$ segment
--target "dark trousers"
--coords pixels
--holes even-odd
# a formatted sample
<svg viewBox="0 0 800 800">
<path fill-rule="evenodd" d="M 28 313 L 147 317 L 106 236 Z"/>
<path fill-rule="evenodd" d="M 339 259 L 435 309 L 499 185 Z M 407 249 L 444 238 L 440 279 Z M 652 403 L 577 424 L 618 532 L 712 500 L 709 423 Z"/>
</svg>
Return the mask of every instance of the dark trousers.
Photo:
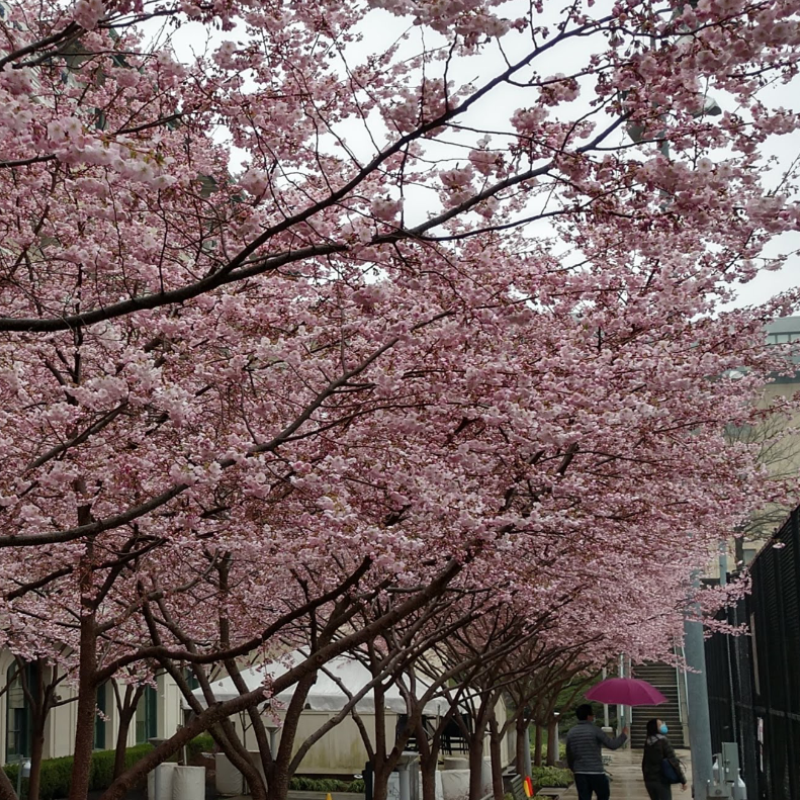
<svg viewBox="0 0 800 800">
<path fill-rule="evenodd" d="M 609 800 L 610 794 L 610 786 L 608 777 L 604 774 L 585 774 L 577 773 L 575 776 L 575 782 L 579 800 L 592 800 L 592 794 L 595 793 L 598 800 Z"/>
<path fill-rule="evenodd" d="M 672 800 L 671 786 L 660 782 L 653 782 L 645 781 L 645 787 L 648 793 L 650 800 Z"/>
</svg>

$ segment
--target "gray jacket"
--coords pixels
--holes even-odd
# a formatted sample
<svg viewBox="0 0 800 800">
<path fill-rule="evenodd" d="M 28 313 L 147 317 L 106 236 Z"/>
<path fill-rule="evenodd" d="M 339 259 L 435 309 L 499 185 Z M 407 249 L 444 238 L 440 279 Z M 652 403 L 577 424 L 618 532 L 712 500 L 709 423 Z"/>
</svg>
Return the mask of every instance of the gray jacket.
<svg viewBox="0 0 800 800">
<path fill-rule="evenodd" d="M 605 770 L 602 760 L 601 750 L 603 746 L 612 750 L 618 749 L 628 739 L 624 733 L 612 739 L 593 723 L 585 720 L 580 722 L 568 732 L 566 741 L 568 766 L 574 773 L 591 774 L 603 774 Z"/>
</svg>

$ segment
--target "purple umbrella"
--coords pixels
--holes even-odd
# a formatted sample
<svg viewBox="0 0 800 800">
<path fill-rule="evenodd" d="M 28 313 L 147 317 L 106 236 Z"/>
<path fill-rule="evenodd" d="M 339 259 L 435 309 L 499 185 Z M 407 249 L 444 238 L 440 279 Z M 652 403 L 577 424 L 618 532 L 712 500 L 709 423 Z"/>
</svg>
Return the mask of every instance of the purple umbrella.
<svg viewBox="0 0 800 800">
<path fill-rule="evenodd" d="M 646 681 L 630 678 L 611 678 L 600 682 L 587 691 L 585 695 L 587 699 L 606 704 L 615 704 L 629 706 L 646 706 L 657 705 L 668 702 L 667 698 L 655 687 Z"/>
</svg>

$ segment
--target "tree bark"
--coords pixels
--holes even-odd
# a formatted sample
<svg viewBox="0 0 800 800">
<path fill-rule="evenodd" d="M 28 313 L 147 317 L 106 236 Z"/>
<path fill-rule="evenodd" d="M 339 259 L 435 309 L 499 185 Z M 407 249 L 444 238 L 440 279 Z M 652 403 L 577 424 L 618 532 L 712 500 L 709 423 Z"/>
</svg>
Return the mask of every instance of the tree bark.
<svg viewBox="0 0 800 800">
<path fill-rule="evenodd" d="M 17 800 L 17 797 L 15 789 L 13 785 L 3 769 L 0 769 L 0 800 Z"/>
<path fill-rule="evenodd" d="M 94 738 L 94 727 L 96 711 L 97 639 L 96 611 L 91 594 L 92 590 L 93 564 L 93 542 L 89 540 L 80 563 L 81 605 L 79 653 L 79 676 L 73 763 L 69 796 L 69 800 L 85 800 L 88 794 Z M 87 507 L 83 505 L 79 511 L 79 520 L 82 524 L 90 515 Z"/>
<path fill-rule="evenodd" d="M 433 758 L 427 758 L 425 762 L 420 764 L 421 785 L 422 793 L 422 800 L 435 800 L 436 796 L 436 787 L 437 759 Z"/>
<path fill-rule="evenodd" d="M 94 739 L 95 703 L 96 641 L 95 614 L 91 613 L 82 617 L 80 624 L 80 670 L 74 746 L 73 767 L 71 778 L 69 800 L 85 800 L 89 790 L 89 781 Z"/>
<path fill-rule="evenodd" d="M 30 777 L 28 787 L 28 800 L 38 800 L 41 781 L 41 767 L 44 748 L 44 730 L 43 725 L 37 725 L 32 737 Z"/>
<path fill-rule="evenodd" d="M 373 763 L 373 800 L 386 800 L 388 793 L 388 783 L 390 772 L 387 768 L 386 761 L 386 721 L 384 703 L 384 693 L 381 685 L 376 685 L 373 691 L 375 707 L 375 715 L 374 719 L 375 729 L 375 745 Z"/>
<path fill-rule="evenodd" d="M 387 800 L 388 794 L 388 782 L 392 770 L 387 768 L 387 764 L 384 762 L 375 766 L 373 777 L 373 800 Z"/>
<path fill-rule="evenodd" d="M 125 759 L 129 729 L 139 700 L 144 692 L 144 686 L 136 687 L 129 685 L 125 687 L 125 697 L 121 701 L 117 693 L 117 712 L 118 722 L 113 776 L 115 780 L 125 769 Z"/>
<path fill-rule="evenodd" d="M 536 722 L 535 727 L 535 734 L 534 755 L 533 764 L 538 767 L 542 765 L 542 728 L 540 724 Z"/>
<path fill-rule="evenodd" d="M 436 781 L 435 777 L 438 764 L 438 746 L 436 741 L 429 741 L 421 717 L 416 727 L 416 735 L 420 760 L 420 771 L 422 800 L 435 800 Z"/>
<path fill-rule="evenodd" d="M 476 730 L 473 736 L 470 737 L 468 759 L 470 773 L 469 778 L 469 800 L 479 800 L 482 796 L 483 741 L 484 726 L 477 730 L 479 726 L 476 719 Z"/>
<path fill-rule="evenodd" d="M 292 753 L 300 719 L 309 692 L 317 679 L 317 673 L 313 672 L 300 679 L 296 687 L 284 717 L 277 754 L 273 756 L 270 770 L 267 774 L 267 800 L 286 800 L 291 776 L 290 767 L 292 760 Z"/>
<path fill-rule="evenodd" d="M 368 624 L 323 647 L 306 661 L 276 679 L 273 684 L 273 691 L 277 693 L 294 684 L 304 675 L 356 645 L 371 641 L 377 635 L 406 618 L 442 592 L 463 567 L 462 563 L 453 561 L 447 563 L 438 576 L 417 593 Z M 258 689 L 236 698 L 214 704 L 198 714 L 195 718 L 117 778 L 102 796 L 101 800 L 120 800 L 141 778 L 194 737 L 205 731 L 225 717 L 263 703 L 263 691 Z M 124 661 L 118 660 L 119 667 L 124 666 Z M 147 655 L 146 648 L 138 657 Z M 102 671 L 98 677 L 103 678 Z"/>
<path fill-rule="evenodd" d="M 229 718 L 224 718 L 219 723 L 211 729 L 211 733 L 218 745 L 231 762 L 242 774 L 247 782 L 253 800 L 267 800 L 267 790 L 261 774 L 251 760 L 248 752 L 244 743 L 245 735 L 239 738 L 234 727 Z"/>
<path fill-rule="evenodd" d="M 493 709 L 489 720 L 490 742 L 490 750 L 492 781 L 493 792 L 495 800 L 503 800 L 504 796 L 504 792 L 502 772 L 502 755 L 501 750 L 502 736 L 498 727 L 496 716 Z"/>
<path fill-rule="evenodd" d="M 32 685 L 29 681 L 30 672 L 26 668 L 26 664 L 21 659 L 17 659 L 19 674 L 25 696 L 31 710 L 32 726 L 30 768 L 30 773 L 28 785 L 28 800 L 38 800 L 41 782 L 41 771 L 44 746 L 44 731 L 52 693 L 45 688 L 44 673 L 46 666 L 43 660 L 39 659 L 32 663 L 32 670 L 34 678 Z"/>
<path fill-rule="evenodd" d="M 558 760 L 558 739 L 556 731 L 557 729 L 557 724 L 554 720 L 549 722 L 548 727 L 548 735 L 547 758 L 546 762 L 547 766 L 555 766 Z"/>
</svg>

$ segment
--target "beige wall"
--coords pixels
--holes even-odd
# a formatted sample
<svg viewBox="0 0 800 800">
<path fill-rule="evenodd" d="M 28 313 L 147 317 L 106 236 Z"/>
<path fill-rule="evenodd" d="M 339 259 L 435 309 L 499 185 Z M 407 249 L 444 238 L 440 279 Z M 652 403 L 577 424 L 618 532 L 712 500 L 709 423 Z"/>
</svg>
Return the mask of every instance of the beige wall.
<svg viewBox="0 0 800 800">
<path fill-rule="evenodd" d="M 176 683 L 168 675 L 163 675 L 158 678 L 158 737 L 163 738 L 170 737 L 183 722 L 183 714 L 181 704 L 181 693 Z"/>
<path fill-rule="evenodd" d="M 771 444 L 766 441 L 769 437 L 788 429 L 800 429 L 800 412 L 789 419 L 779 416 L 766 421 L 754 430 L 743 431 L 735 437 L 745 442 L 764 442 L 761 454 L 762 461 L 771 476 L 789 478 L 800 484 L 800 432 L 791 434 L 778 444 Z M 800 500 L 800 494 L 786 506 L 775 504 L 767 506 L 755 512 L 750 519 L 745 535 L 739 545 L 743 552 L 745 564 L 749 563 L 765 542 L 786 520 L 790 511 Z M 776 399 L 791 397 L 800 391 L 800 381 L 770 383 L 765 386 L 759 407 L 765 408 Z M 705 570 L 705 577 L 717 579 L 721 576 L 719 558 L 714 556 Z M 728 569 L 733 572 L 737 566 L 737 546 L 735 540 L 731 538 L 728 549 Z"/>
<path fill-rule="evenodd" d="M 70 755 L 73 750 L 73 741 L 76 724 L 77 702 L 70 702 L 50 710 L 45 730 L 44 759 Z M 179 690 L 170 677 L 159 677 L 157 690 L 158 704 L 158 737 L 170 737 L 182 722 L 182 714 Z M 113 749 L 116 743 L 117 731 L 117 716 L 113 689 L 109 682 L 106 687 L 106 749 Z M 0 695 L 0 764 L 5 763 L 7 748 L 7 719 L 8 697 L 6 692 Z M 4 689 L 8 668 L 13 664 L 13 658 L 9 650 L 1 649 L 0 654 L 0 690 Z M 60 696 L 64 701 L 76 697 L 75 690 L 63 684 L 57 689 Z M 129 730 L 127 744 L 132 747 L 136 742 L 135 719 Z"/>
<path fill-rule="evenodd" d="M 68 703 L 51 711 L 45 726 L 44 758 L 50 758 L 68 755 L 72 752 L 72 738 L 75 727 L 75 703 Z M 7 744 L 8 693 L 4 692 L 0 697 L 0 764 L 5 763 Z M 13 657 L 8 650 L 2 649 L 0 653 L 0 688 L 5 688 L 7 674 L 14 661 Z M 60 696 L 65 700 L 75 696 L 73 691 L 68 687 L 61 687 L 59 691 Z"/>
</svg>

